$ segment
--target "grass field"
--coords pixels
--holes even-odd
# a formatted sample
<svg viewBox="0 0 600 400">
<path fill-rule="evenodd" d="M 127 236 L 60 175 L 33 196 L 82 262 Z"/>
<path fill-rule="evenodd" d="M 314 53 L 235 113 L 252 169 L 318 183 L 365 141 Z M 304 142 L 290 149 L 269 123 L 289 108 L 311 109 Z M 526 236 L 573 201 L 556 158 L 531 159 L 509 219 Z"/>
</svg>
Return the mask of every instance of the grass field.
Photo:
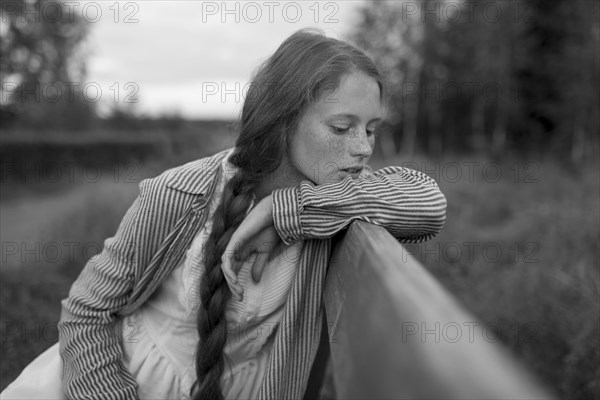
<svg viewBox="0 0 600 400">
<path fill-rule="evenodd" d="M 599 301 L 600 291 L 598 253 L 599 225 L 598 164 L 575 170 L 562 168 L 556 163 L 518 160 L 495 163 L 485 159 L 460 157 L 433 161 L 428 159 L 373 161 L 372 166 L 403 165 L 423 169 L 438 181 L 448 200 L 447 221 L 443 232 L 431 242 L 408 248 L 463 304 L 485 323 L 494 325 L 498 337 L 561 398 L 582 400 L 600 397 Z M 56 325 L 60 311 L 60 299 L 66 297 L 71 283 L 89 257 L 101 248 L 103 240 L 113 234 L 122 216 L 137 194 L 137 180 L 128 183 L 106 179 L 95 183 L 66 186 L 64 190 L 46 195 L 33 189 L 21 190 L 19 196 L 3 202 L 1 206 L 2 255 L 0 305 L 2 363 L 0 370 L 0 388 L 6 387 L 27 363 L 57 340 Z M 161 168 L 160 164 L 139 171 L 139 178 L 155 175 Z"/>
<path fill-rule="evenodd" d="M 502 341 L 551 388 L 563 399 L 585 399 L 600 398 L 600 370 L 599 323 L 600 307 L 599 230 L 600 222 L 598 165 L 592 165 L 576 170 L 564 168 L 553 162 L 507 161 L 499 164 L 481 159 L 439 160 L 438 181 L 448 201 L 446 226 L 436 239 L 413 248 L 413 252 L 454 295 L 484 323 L 494 327 L 495 335 Z M 433 161 L 423 161 L 429 171 L 437 171 Z M 461 165 L 462 177 L 457 180 L 456 165 Z"/>
</svg>

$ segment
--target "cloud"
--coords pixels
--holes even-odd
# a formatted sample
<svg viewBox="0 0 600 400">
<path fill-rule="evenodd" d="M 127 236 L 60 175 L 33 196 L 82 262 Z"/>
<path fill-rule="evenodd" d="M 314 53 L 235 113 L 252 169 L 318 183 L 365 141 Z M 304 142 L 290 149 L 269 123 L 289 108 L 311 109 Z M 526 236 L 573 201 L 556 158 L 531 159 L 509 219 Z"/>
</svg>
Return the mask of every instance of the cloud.
<svg viewBox="0 0 600 400">
<path fill-rule="evenodd" d="M 173 1 L 118 2 L 87 2 L 101 4 L 103 17 L 91 24 L 90 46 L 93 54 L 88 63 L 88 79 L 107 87 L 116 82 L 122 86 L 128 82 L 135 82 L 139 87 L 139 109 L 148 112 L 157 112 L 162 109 L 172 111 L 174 104 L 182 108 L 182 114 L 200 117 L 207 116 L 217 108 L 224 110 L 221 115 L 235 115 L 235 104 L 225 104 L 197 107 L 189 106 L 195 96 L 189 93 L 208 81 L 246 82 L 260 62 L 267 58 L 288 35 L 302 27 L 315 26 L 322 28 L 329 36 L 342 37 L 354 24 L 355 10 L 363 1 L 330 2 L 213 2 Z"/>
</svg>

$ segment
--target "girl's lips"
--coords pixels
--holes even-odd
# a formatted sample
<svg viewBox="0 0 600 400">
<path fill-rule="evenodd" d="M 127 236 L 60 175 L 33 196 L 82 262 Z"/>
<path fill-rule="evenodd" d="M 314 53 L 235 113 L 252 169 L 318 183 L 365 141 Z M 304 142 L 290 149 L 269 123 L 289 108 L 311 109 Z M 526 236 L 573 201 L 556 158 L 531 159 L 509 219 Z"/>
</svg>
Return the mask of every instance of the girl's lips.
<svg viewBox="0 0 600 400">
<path fill-rule="evenodd" d="M 357 177 L 359 176 L 362 171 L 362 168 L 358 169 L 344 169 L 340 170 L 343 171 L 351 175 L 356 178 Z"/>
</svg>

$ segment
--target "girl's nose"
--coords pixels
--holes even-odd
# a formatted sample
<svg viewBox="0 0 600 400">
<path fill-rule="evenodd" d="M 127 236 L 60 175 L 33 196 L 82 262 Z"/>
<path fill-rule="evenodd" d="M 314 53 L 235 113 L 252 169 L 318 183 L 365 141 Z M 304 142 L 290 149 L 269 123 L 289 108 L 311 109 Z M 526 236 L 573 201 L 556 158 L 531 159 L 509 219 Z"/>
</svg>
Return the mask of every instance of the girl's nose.
<svg viewBox="0 0 600 400">
<path fill-rule="evenodd" d="M 366 129 L 362 129 L 356 136 L 353 141 L 351 147 L 351 153 L 353 156 L 364 157 L 369 157 L 372 153 L 372 149 L 370 141 Z"/>
</svg>

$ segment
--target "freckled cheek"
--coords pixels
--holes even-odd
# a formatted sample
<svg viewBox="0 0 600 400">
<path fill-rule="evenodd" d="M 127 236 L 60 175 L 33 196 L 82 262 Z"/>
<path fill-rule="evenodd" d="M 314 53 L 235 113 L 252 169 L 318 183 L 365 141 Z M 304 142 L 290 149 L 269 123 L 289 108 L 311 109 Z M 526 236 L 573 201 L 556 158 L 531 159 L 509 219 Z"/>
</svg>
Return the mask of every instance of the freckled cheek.
<svg viewBox="0 0 600 400">
<path fill-rule="evenodd" d="M 340 167 L 339 162 L 344 159 L 344 154 L 345 148 L 344 141 L 340 137 L 332 136 L 324 140 L 320 148 L 320 157 L 321 163 L 323 167 L 329 170 L 336 169 Z"/>
<path fill-rule="evenodd" d="M 320 162 L 327 161 L 325 162 L 331 161 L 331 156 L 334 149 L 338 148 L 339 144 L 336 137 L 332 135 L 324 129 L 318 128 L 308 129 L 307 132 L 305 146 L 314 160 Z"/>
</svg>

